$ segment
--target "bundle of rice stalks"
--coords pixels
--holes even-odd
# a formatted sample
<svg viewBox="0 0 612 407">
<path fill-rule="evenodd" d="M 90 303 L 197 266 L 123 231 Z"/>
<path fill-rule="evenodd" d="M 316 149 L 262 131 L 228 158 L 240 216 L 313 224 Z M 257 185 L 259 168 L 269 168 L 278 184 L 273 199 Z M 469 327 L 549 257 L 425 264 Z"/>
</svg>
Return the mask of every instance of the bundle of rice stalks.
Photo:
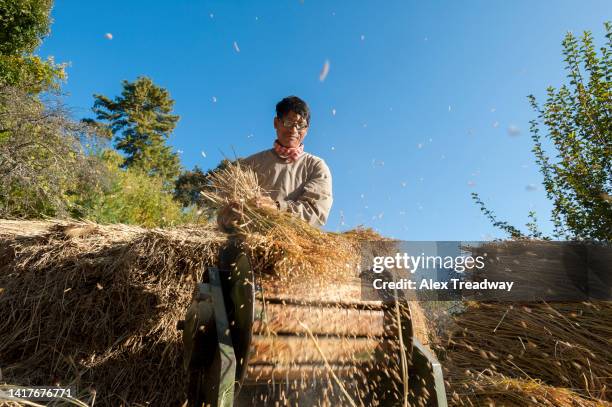
<svg viewBox="0 0 612 407">
<path fill-rule="evenodd" d="M 612 400 L 612 354 L 609 350 L 612 343 L 612 302 L 585 303 L 530 303 L 525 305 L 496 303 L 467 303 L 464 311 L 455 318 L 455 327 L 440 344 L 438 351 L 448 369 L 447 373 L 451 384 L 466 375 L 475 378 L 498 375 L 525 380 L 536 379 L 547 385 L 571 389 L 588 399 Z"/>
<path fill-rule="evenodd" d="M 256 200 L 266 196 L 266 192 L 259 186 L 256 175 L 250 168 L 242 167 L 239 162 L 216 171 L 209 176 L 209 188 L 201 193 L 209 206 L 218 211 L 230 205 L 235 205 L 240 216 L 236 231 L 244 243 L 243 247 L 258 264 L 254 265 L 256 269 L 274 274 L 274 279 L 280 286 L 296 280 L 308 281 L 315 277 L 317 282 L 328 284 L 353 278 L 358 275 L 359 243 L 365 240 L 381 240 L 380 236 L 370 230 L 360 229 L 345 234 L 327 233 L 311 226 L 298 217 L 291 214 L 263 207 L 257 207 Z"/>
</svg>

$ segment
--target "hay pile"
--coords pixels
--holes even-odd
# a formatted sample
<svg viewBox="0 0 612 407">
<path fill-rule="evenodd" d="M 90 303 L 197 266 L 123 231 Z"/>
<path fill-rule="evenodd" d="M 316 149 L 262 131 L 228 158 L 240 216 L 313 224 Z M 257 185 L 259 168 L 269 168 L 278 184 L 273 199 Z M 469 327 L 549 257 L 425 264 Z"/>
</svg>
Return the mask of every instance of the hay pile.
<svg viewBox="0 0 612 407">
<path fill-rule="evenodd" d="M 492 243 L 469 248 L 473 256 L 480 255 L 489 256 L 485 268 L 468 276 L 473 282 L 486 278 L 496 281 L 512 280 L 520 286 L 538 289 L 536 296 L 531 296 L 529 289 L 517 290 L 514 294 L 496 293 L 495 302 L 481 302 L 467 301 L 455 305 L 457 314 L 445 319 L 444 330 L 438 330 L 439 336 L 435 346 L 449 383 L 449 400 L 454 405 L 532 405 L 577 406 L 608 405 L 612 398 L 612 316 L 612 301 L 570 302 L 566 299 L 579 298 L 576 286 L 588 277 L 590 294 L 604 297 L 609 289 L 609 262 L 612 251 L 604 246 L 583 242 L 511 241 Z M 546 294 L 557 301 L 526 301 Z M 525 298 L 525 302 L 509 301 L 517 298 Z"/>
<path fill-rule="evenodd" d="M 46 233 L 8 238 L 5 234 L 0 241 L 0 305 L 3 315 L 0 325 L 0 352 L 2 363 L 2 381 L 22 385 L 60 383 L 64 385 L 72 384 L 82 390 L 92 389 L 92 394 L 81 394 L 86 399 L 91 399 L 96 389 L 99 404 L 115 405 L 138 402 L 159 405 L 176 405 L 181 395 L 167 389 L 182 389 L 184 378 L 180 358 L 182 347 L 180 336 L 175 327 L 190 301 L 195 281 L 200 281 L 203 267 L 214 259 L 226 238 L 207 226 L 187 227 L 170 230 L 147 230 L 135 227 L 82 224 L 72 225 L 52 224 Z M 126 383 L 139 383 L 135 387 Z"/>
<path fill-rule="evenodd" d="M 451 387 L 450 394 L 453 402 L 459 405 L 486 405 L 489 401 L 505 405 L 543 405 L 574 406 L 606 405 L 612 398 L 612 302 L 585 303 L 531 303 L 527 304 L 481 303 L 466 303 L 466 309 L 454 319 L 456 325 L 438 345 L 438 352 L 446 369 L 445 373 Z"/>
</svg>

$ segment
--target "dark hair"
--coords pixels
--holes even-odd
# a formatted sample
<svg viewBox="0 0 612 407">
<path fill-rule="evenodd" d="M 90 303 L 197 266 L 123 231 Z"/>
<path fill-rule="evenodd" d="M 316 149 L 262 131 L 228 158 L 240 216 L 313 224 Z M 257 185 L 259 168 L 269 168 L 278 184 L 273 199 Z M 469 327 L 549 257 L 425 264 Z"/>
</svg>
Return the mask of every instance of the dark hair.
<svg viewBox="0 0 612 407">
<path fill-rule="evenodd" d="M 310 123 L 310 110 L 307 104 L 303 100 L 296 96 L 288 96 L 283 99 L 277 103 L 276 108 L 276 114 L 279 119 L 281 119 L 287 114 L 291 111 L 301 116 L 305 119 L 308 124 Z"/>
</svg>

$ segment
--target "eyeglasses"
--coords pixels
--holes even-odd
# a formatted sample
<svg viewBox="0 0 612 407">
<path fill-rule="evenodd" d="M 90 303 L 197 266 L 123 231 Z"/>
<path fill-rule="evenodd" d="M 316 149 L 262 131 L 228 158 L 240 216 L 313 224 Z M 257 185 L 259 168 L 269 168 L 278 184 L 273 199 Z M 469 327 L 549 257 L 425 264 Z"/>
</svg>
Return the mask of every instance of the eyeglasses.
<svg viewBox="0 0 612 407">
<path fill-rule="evenodd" d="M 285 128 L 290 129 L 294 127 L 299 131 L 303 131 L 304 130 L 308 127 L 308 123 L 304 121 L 300 122 L 293 122 L 289 120 L 282 120 L 282 123 Z"/>
</svg>

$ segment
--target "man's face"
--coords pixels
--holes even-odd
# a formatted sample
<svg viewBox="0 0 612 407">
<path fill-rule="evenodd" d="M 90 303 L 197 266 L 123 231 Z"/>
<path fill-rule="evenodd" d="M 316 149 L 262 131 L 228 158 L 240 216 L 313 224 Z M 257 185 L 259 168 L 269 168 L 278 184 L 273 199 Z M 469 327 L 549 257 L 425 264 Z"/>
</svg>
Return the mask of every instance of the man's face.
<svg viewBox="0 0 612 407">
<path fill-rule="evenodd" d="M 308 125 L 305 119 L 300 115 L 292 111 L 291 111 L 281 119 L 277 117 L 274 118 L 274 127 L 276 130 L 277 138 L 281 145 L 288 148 L 295 148 L 300 146 L 304 139 L 308 131 Z"/>
</svg>

